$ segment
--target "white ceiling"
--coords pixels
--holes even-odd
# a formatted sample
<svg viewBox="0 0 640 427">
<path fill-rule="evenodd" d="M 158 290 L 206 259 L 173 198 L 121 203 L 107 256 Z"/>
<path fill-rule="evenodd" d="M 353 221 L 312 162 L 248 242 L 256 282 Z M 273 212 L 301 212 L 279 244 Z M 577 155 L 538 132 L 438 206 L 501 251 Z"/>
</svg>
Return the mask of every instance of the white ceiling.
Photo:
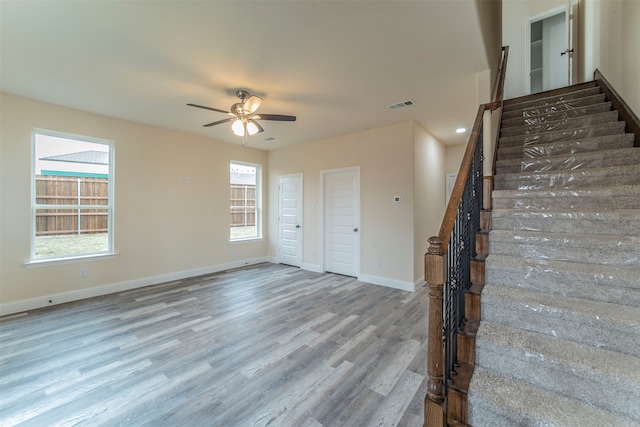
<svg viewBox="0 0 640 427">
<path fill-rule="evenodd" d="M 297 115 L 296 123 L 262 121 L 265 132 L 249 137 L 248 146 L 270 150 L 414 119 L 445 144 L 463 143 L 469 135 L 456 135 L 456 127 L 471 127 L 477 108 L 476 73 L 488 69 L 475 0 L 371 1 L 241 1 L 110 1 L 106 0 L 62 1 L 0 1 L 0 82 L 2 91 L 73 108 L 240 144 L 242 140 L 233 134 L 228 124 L 205 128 L 201 125 L 227 117 L 223 114 L 185 106 L 187 102 L 228 110 L 237 99 L 234 93 L 239 87 L 265 98 L 258 112 Z M 416 106 L 391 111 L 385 106 L 410 99 Z"/>
</svg>

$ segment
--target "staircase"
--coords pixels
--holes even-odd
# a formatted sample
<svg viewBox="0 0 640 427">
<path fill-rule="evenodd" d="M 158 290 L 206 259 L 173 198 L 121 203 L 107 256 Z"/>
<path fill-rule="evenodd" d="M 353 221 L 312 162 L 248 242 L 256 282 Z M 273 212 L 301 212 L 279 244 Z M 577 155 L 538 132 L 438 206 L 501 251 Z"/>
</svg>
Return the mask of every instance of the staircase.
<svg viewBox="0 0 640 427">
<path fill-rule="evenodd" d="M 595 81 L 504 102 L 493 195 L 492 229 L 489 235 L 489 255 L 485 263 L 486 279 L 481 302 L 482 319 L 476 338 L 476 365 L 469 389 L 469 423 L 474 426 L 640 426 L 640 147 L 634 147 L 634 134 L 625 132 L 626 125 Z"/>
</svg>

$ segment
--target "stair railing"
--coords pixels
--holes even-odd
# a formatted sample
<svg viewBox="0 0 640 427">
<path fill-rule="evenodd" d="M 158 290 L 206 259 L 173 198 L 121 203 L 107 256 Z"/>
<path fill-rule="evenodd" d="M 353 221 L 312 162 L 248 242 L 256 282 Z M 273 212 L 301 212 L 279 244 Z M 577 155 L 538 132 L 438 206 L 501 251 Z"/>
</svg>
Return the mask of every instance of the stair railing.
<svg viewBox="0 0 640 427">
<path fill-rule="evenodd" d="M 458 335 L 465 323 L 465 293 L 471 286 L 471 263 L 476 254 L 476 234 L 480 227 L 480 213 L 486 204 L 483 195 L 492 191 L 492 177 L 483 176 L 483 168 L 484 114 L 502 107 L 504 80 L 508 55 L 508 47 L 503 47 L 501 63 L 495 87 L 494 101 L 479 107 L 454 187 L 438 235 L 428 238 L 429 247 L 425 256 L 425 280 L 428 284 L 429 308 L 428 353 L 427 360 L 428 382 L 425 403 L 424 426 L 445 426 L 447 421 L 447 391 L 458 366 Z M 492 162 L 494 149 L 490 149 L 489 156 Z"/>
</svg>

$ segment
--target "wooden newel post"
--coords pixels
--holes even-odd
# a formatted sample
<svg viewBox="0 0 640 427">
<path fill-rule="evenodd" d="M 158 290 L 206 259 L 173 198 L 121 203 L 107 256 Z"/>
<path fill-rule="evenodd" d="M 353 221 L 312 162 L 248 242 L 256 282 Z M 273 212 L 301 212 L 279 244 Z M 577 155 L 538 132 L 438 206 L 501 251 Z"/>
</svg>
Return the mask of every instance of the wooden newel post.
<svg viewBox="0 0 640 427">
<path fill-rule="evenodd" d="M 428 239 L 429 247 L 425 256 L 425 280 L 428 285 L 429 306 L 428 345 L 427 367 L 428 377 L 427 394 L 425 400 L 425 414 L 424 427 L 445 426 L 444 368 L 443 313 L 444 275 L 445 266 L 442 239 L 436 235 Z"/>
</svg>

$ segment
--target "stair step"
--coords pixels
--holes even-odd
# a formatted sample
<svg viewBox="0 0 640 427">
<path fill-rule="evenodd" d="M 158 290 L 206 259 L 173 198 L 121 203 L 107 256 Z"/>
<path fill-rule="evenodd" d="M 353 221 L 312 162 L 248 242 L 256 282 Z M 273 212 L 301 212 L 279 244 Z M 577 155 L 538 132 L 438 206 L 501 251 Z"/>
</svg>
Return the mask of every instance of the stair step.
<svg viewBox="0 0 640 427">
<path fill-rule="evenodd" d="M 633 419 L 640 422 L 640 376 L 640 358 L 621 353 L 547 335 L 488 322 L 483 322 L 478 331 L 476 339 L 476 365 L 481 367 L 530 384 Z"/>
<path fill-rule="evenodd" d="M 501 128 L 500 137 L 537 134 L 547 132 L 574 129 L 597 125 L 600 124 L 618 121 L 618 111 L 607 111 L 583 116 L 546 122 L 538 124 L 534 124 L 517 127 Z"/>
<path fill-rule="evenodd" d="M 550 335 L 557 338 L 569 340 L 628 354 L 640 358 L 640 310 L 636 307 L 586 299 L 552 295 L 511 287 L 505 287 L 488 284 L 483 289 L 482 304 L 483 322 L 490 322 Z"/>
<path fill-rule="evenodd" d="M 625 133 L 626 122 L 622 121 L 597 124 L 592 126 L 587 126 L 580 128 L 543 132 L 535 134 L 531 134 L 501 137 L 499 139 L 499 147 L 502 148 L 517 146 L 523 146 L 531 144 L 556 142 L 557 141 L 571 141 L 600 136 L 620 134 Z"/>
<path fill-rule="evenodd" d="M 603 102 L 601 103 L 591 104 L 584 106 L 572 108 L 568 108 L 558 111 L 536 115 L 521 116 L 501 121 L 501 129 L 504 129 L 514 127 L 523 127 L 529 125 L 535 125 L 554 121 L 563 120 L 584 116 L 595 113 L 606 112 L 611 111 L 612 106 L 611 102 Z"/>
<path fill-rule="evenodd" d="M 515 379 L 506 377 L 480 367 L 476 367 L 471 381 L 468 400 L 469 410 L 469 424 L 477 426 L 508 427 L 521 426 L 608 427 L 615 426 L 637 426 L 637 422 L 620 414 L 615 414 L 563 395 L 545 390 Z"/>
<path fill-rule="evenodd" d="M 566 171 L 587 168 L 601 168 L 617 166 L 640 164 L 640 147 L 628 147 L 611 149 L 594 152 L 585 152 L 541 157 L 517 159 L 506 159 L 496 161 L 496 169 L 497 175 L 512 173 L 525 172 Z"/>
<path fill-rule="evenodd" d="M 493 190 L 493 209 L 528 209 L 532 211 L 540 211 L 597 210 L 604 211 L 625 209 L 640 209 L 640 185 L 622 185 L 613 187 L 592 189 L 555 190 Z"/>
<path fill-rule="evenodd" d="M 492 254 L 520 256 L 524 258 L 550 259 L 583 263 L 635 266 L 640 267 L 640 236 L 604 235 L 561 233 L 554 233 L 518 230 L 492 230 L 489 235 L 489 246 Z"/>
<path fill-rule="evenodd" d="M 518 230 L 565 233 L 578 233 L 595 234 L 640 236 L 640 210 L 633 210 L 614 209 L 606 211 L 595 210 L 591 211 L 560 210 L 550 211 L 532 211 L 524 209 L 493 209 L 492 214 L 492 230 Z"/>
<path fill-rule="evenodd" d="M 507 107 L 527 101 L 544 98 L 549 98 L 558 97 L 570 93 L 592 88 L 597 87 L 597 83 L 595 80 L 581 83 L 569 86 L 558 88 L 521 96 L 504 100 L 504 103 Z"/>
<path fill-rule="evenodd" d="M 560 189 L 589 188 L 607 186 L 640 184 L 640 163 L 631 165 L 615 166 L 604 168 L 589 168 L 566 171 L 536 172 L 520 172 L 497 175 L 494 180 L 494 186 L 495 190 L 516 189 Z"/>
<path fill-rule="evenodd" d="M 512 111 L 503 111 L 502 116 L 502 120 L 507 120 L 526 117 L 535 117 L 540 115 L 558 112 L 601 103 L 606 102 L 606 98 L 605 94 L 599 93 L 600 94 L 590 95 L 582 98 L 574 99 L 570 101 L 556 104 L 550 104 L 543 106 L 531 107 L 524 109 L 515 109 Z"/>
<path fill-rule="evenodd" d="M 559 155 L 591 152 L 600 150 L 624 148 L 629 148 L 634 146 L 635 134 L 619 134 L 584 139 L 573 141 L 561 141 L 542 144 L 533 144 L 525 146 L 516 146 L 498 149 L 497 154 L 497 160 L 531 158 L 538 158 Z"/>
<path fill-rule="evenodd" d="M 485 263 L 485 282 L 495 286 L 512 287 L 576 298 L 584 298 L 616 304 L 629 305 L 635 307 L 640 307 L 640 268 L 629 266 L 615 266 L 577 263 L 554 260 L 526 259 L 512 255 L 490 254 Z"/>
<path fill-rule="evenodd" d="M 569 103 L 574 100 L 584 98 L 593 95 L 601 94 L 601 89 L 597 86 L 594 86 L 576 90 L 570 90 L 560 93 L 543 93 L 538 97 L 534 96 L 531 98 L 512 99 L 504 101 L 503 105 L 504 105 L 503 111 L 508 112 L 519 110 L 523 110 L 534 109 L 540 107 L 546 107 L 565 103 Z"/>
</svg>

